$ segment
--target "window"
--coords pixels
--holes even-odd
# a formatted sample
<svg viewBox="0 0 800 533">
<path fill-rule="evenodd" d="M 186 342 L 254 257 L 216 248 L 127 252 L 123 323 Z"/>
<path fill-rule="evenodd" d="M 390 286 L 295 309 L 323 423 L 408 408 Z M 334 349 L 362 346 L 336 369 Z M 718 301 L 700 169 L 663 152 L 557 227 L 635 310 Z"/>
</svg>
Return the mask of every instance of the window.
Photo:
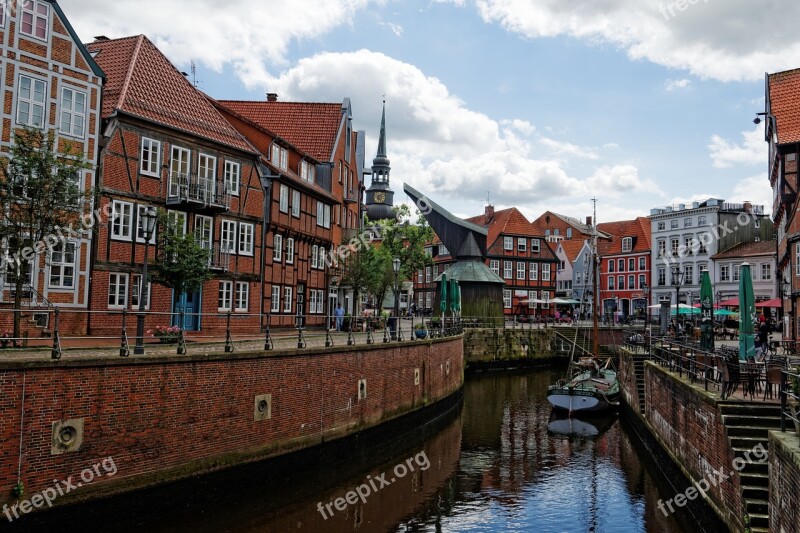
<svg viewBox="0 0 800 533">
<path fill-rule="evenodd" d="M 50 265 L 49 288 L 63 288 L 70 289 L 75 287 L 75 255 L 76 246 L 74 242 L 64 242 L 62 241 L 52 249 L 50 260 Z"/>
<path fill-rule="evenodd" d="M 284 309 L 283 307 L 284 312 L 289 313 L 292 311 L 292 295 L 293 291 L 292 287 L 284 287 Z"/>
<path fill-rule="evenodd" d="M 707 245 L 700 240 L 699 242 L 698 240 L 698 246 L 697 253 L 698 255 L 703 254 L 708 254 Z"/>
<path fill-rule="evenodd" d="M 666 271 L 665 267 L 659 267 L 658 272 L 658 285 L 661 286 L 665 286 L 666 284 Z"/>
<path fill-rule="evenodd" d="M 221 251 L 224 253 L 236 253 L 236 227 L 237 225 L 235 221 L 226 220 L 222 220 L 221 225 L 221 234 L 220 239 Z"/>
<path fill-rule="evenodd" d="M 127 274 L 117 273 L 109 273 L 108 308 L 123 308 L 126 306 L 127 296 L 128 278 Z"/>
<path fill-rule="evenodd" d="M 540 240 L 538 239 L 531 239 L 531 252 L 534 253 L 539 253 L 540 251 Z"/>
<path fill-rule="evenodd" d="M 620 272 L 624 272 L 625 270 L 625 260 L 623 259 L 619 259 L 618 262 L 618 271 Z"/>
<path fill-rule="evenodd" d="M 503 300 L 504 308 L 509 309 L 511 309 L 512 305 L 512 291 L 510 290 L 505 289 L 504 291 L 503 289 Z"/>
<path fill-rule="evenodd" d="M 671 241 L 671 251 L 673 255 L 674 256 L 678 255 L 679 243 L 679 239 L 677 238 L 672 238 Z"/>
<path fill-rule="evenodd" d="M 274 165 L 279 168 L 285 170 L 288 168 L 288 154 L 287 150 L 283 148 L 276 144 L 272 144 L 272 149 L 271 160 Z"/>
<path fill-rule="evenodd" d="M 796 243 L 796 255 L 795 260 L 796 272 L 796 276 L 800 276 L 800 243 Z"/>
<path fill-rule="evenodd" d="M 617 286 L 619 290 L 624 290 L 625 288 L 625 277 L 623 276 L 618 276 L 617 281 Z"/>
<path fill-rule="evenodd" d="M 670 225 L 671 229 L 676 229 L 679 227 L 679 223 L 677 219 L 674 219 L 670 221 Z"/>
<path fill-rule="evenodd" d="M 432 294 L 431 292 L 427 292 L 425 298 L 425 307 L 429 309 L 431 308 L 432 304 Z"/>
<path fill-rule="evenodd" d="M 140 160 L 140 172 L 145 175 L 157 177 L 159 176 L 160 149 L 161 142 L 146 138 L 142 138 L 142 142 Z"/>
<path fill-rule="evenodd" d="M 291 206 L 292 216 L 299 219 L 301 212 L 301 195 L 300 191 L 294 190 L 292 192 L 292 202 Z"/>
<path fill-rule="evenodd" d="M 253 255 L 254 251 L 254 225 L 250 223 L 240 222 L 239 225 L 239 232 L 238 253 L 244 255 Z"/>
<path fill-rule="evenodd" d="M 273 262 L 279 262 L 282 260 L 283 236 L 275 234 L 273 242 Z"/>
<path fill-rule="evenodd" d="M 545 303 L 542 304 L 542 308 L 545 309 L 549 309 L 550 305 L 549 303 L 550 301 L 550 291 L 542 291 L 541 294 L 542 295 L 542 299 Z"/>
<path fill-rule="evenodd" d="M 550 281 L 551 277 L 551 265 L 546 263 L 545 263 L 541 265 L 542 277 L 542 281 Z"/>
<path fill-rule="evenodd" d="M 771 272 L 770 264 L 766 263 L 762 263 L 760 266 L 761 272 L 761 280 L 764 281 L 769 281 L 772 279 Z"/>
<path fill-rule="evenodd" d="M 528 291 L 528 309 L 532 309 L 536 307 L 536 303 L 534 301 L 537 297 L 537 291 Z"/>
<path fill-rule="evenodd" d="M 432 279 L 431 275 L 432 269 L 430 266 L 427 266 L 425 272 L 425 282 L 427 283 L 431 283 L 431 279 Z"/>
<path fill-rule="evenodd" d="M 566 238 L 571 240 L 573 232 L 572 228 L 567 228 L 566 233 Z"/>
<path fill-rule="evenodd" d="M 206 154 L 200 153 L 198 156 L 198 171 L 197 180 L 200 191 L 197 192 L 202 195 L 209 195 L 208 200 L 215 194 L 216 182 L 216 172 L 217 158 Z"/>
<path fill-rule="evenodd" d="M 288 238 L 286 244 L 286 264 L 293 264 L 294 260 L 294 238 Z"/>
<path fill-rule="evenodd" d="M 639 270 L 641 271 L 646 270 L 646 258 L 644 257 L 640 257 L 639 260 Z"/>
<path fill-rule="evenodd" d="M 49 6 L 46 2 L 39 0 L 26 0 L 18 3 L 21 8 L 21 19 L 20 34 L 27 35 L 42 40 L 47 40 L 49 23 Z"/>
<path fill-rule="evenodd" d="M 688 228 L 692 227 L 693 223 L 692 219 L 691 218 L 688 218 L 684 219 L 684 228 Z"/>
<path fill-rule="evenodd" d="M 577 286 L 583 285 L 582 284 L 582 274 L 579 272 L 577 272 L 576 275 L 576 280 L 575 282 Z"/>
<path fill-rule="evenodd" d="M 608 272 L 615 272 L 615 266 L 616 264 L 614 259 L 608 261 Z"/>
<path fill-rule="evenodd" d="M 657 231 L 663 231 L 666 229 L 666 225 L 665 222 L 658 222 L 657 227 Z"/>
<path fill-rule="evenodd" d="M 17 96 L 17 123 L 24 125 L 41 128 L 44 126 L 46 89 L 46 84 L 44 81 L 35 79 L 24 75 L 20 75 Z"/>
<path fill-rule="evenodd" d="M 208 216 L 196 215 L 194 222 L 194 237 L 198 245 L 207 250 L 211 250 L 213 241 L 213 218 Z"/>
<path fill-rule="evenodd" d="M 628 270 L 629 272 L 637 270 L 636 269 L 636 260 L 633 258 L 629 258 L 628 261 Z"/>
<path fill-rule="evenodd" d="M 692 255 L 692 250 L 693 246 L 692 239 L 691 237 L 685 237 L 684 239 L 683 256 Z"/>
<path fill-rule="evenodd" d="M 4 27 L 5 25 L 7 7 L 6 4 L 7 0 L 0 0 L 0 28 Z"/>
<path fill-rule="evenodd" d="M 622 241 L 622 251 L 623 253 L 632 251 L 632 238 L 628 237 L 624 237 Z"/>
<path fill-rule="evenodd" d="M 698 216 L 698 226 L 703 226 L 707 225 L 707 219 L 705 215 L 700 215 L 702 216 Z"/>
<path fill-rule="evenodd" d="M 136 241 L 140 243 L 145 243 L 145 234 L 143 222 L 144 220 L 143 216 L 147 210 L 151 206 L 143 205 L 137 205 L 137 230 Z M 156 241 L 157 228 L 158 227 L 154 226 L 154 230 L 150 236 L 149 243 L 153 245 Z"/>
<path fill-rule="evenodd" d="M 280 312 L 281 290 L 280 286 L 272 285 L 271 308 L 271 312 Z"/>
<path fill-rule="evenodd" d="M 740 278 L 740 265 L 738 264 L 734 264 L 733 267 L 733 281 L 735 282 L 739 282 Z"/>
<path fill-rule="evenodd" d="M 186 213 L 178 211 L 168 211 L 168 220 L 170 225 L 173 229 L 176 235 L 181 236 L 186 234 L 187 226 L 187 220 Z"/>
<path fill-rule="evenodd" d="M 218 300 L 218 311 L 230 311 L 232 308 L 232 294 L 233 282 L 229 281 L 219 281 Z"/>
<path fill-rule="evenodd" d="M 504 250 L 508 251 L 512 251 L 513 249 L 513 237 L 504 237 Z"/>
<path fill-rule="evenodd" d="M 318 267 L 323 270 L 325 269 L 327 256 L 326 253 L 326 248 L 323 246 L 319 246 L 318 253 Z"/>
<path fill-rule="evenodd" d="M 517 262 L 517 279 L 520 280 L 525 280 L 526 278 L 526 264 L 523 262 Z"/>
<path fill-rule="evenodd" d="M 725 282 L 729 282 L 730 280 L 730 266 L 728 265 L 720 265 L 720 281 Z"/>
<path fill-rule="evenodd" d="M 310 307 L 309 311 L 312 315 L 316 313 L 317 299 L 317 291 L 312 289 L 309 293 L 309 307 Z"/>
<path fill-rule="evenodd" d="M 439 273 L 439 265 L 434 265 L 433 268 L 433 276 L 434 280 L 438 277 Z"/>
<path fill-rule="evenodd" d="M 636 288 L 635 283 L 635 276 L 633 275 L 629 275 L 628 278 L 628 290 L 632 290 Z"/>
<path fill-rule="evenodd" d="M 239 163 L 231 161 L 226 161 L 224 169 L 224 185 L 227 192 L 234 196 L 238 196 L 240 193 L 241 171 L 241 167 Z"/>
<path fill-rule="evenodd" d="M 499 276 L 499 260 L 490 260 L 490 269 L 491 271 Z"/>
<path fill-rule="evenodd" d="M 289 188 L 285 185 L 281 184 L 279 188 L 279 206 L 280 212 L 285 213 L 289 213 Z"/>
<path fill-rule="evenodd" d="M 318 201 L 317 204 L 317 225 L 326 228 L 330 228 L 331 220 L 330 221 L 331 213 L 331 206 Z"/>
<path fill-rule="evenodd" d="M 112 203 L 112 230 L 111 234 L 112 238 L 122 240 L 131 240 L 131 232 L 133 208 L 133 204 L 114 200 Z"/>
<path fill-rule="evenodd" d="M 318 252 L 319 246 L 317 245 L 313 245 L 311 249 L 311 268 L 316 270 L 319 266 L 318 262 L 319 256 Z"/>
<path fill-rule="evenodd" d="M 171 151 L 169 189 L 168 194 L 172 197 L 181 196 L 187 194 L 188 184 L 188 178 L 190 171 L 191 152 L 187 149 L 172 145 Z"/>
<path fill-rule="evenodd" d="M 300 163 L 300 176 L 303 180 L 314 183 L 315 166 L 307 161 L 303 160 Z"/>
<path fill-rule="evenodd" d="M 249 283 L 245 282 L 236 282 L 235 311 L 239 311 L 244 312 L 248 311 L 249 305 Z"/>
<path fill-rule="evenodd" d="M 538 263 L 533 262 L 535 263 L 530 263 L 529 268 L 529 277 L 531 281 L 537 281 L 538 279 Z"/>
<path fill-rule="evenodd" d="M 615 290 L 615 277 L 613 276 L 609 276 L 608 279 L 608 290 Z"/>
<path fill-rule="evenodd" d="M 658 241 L 658 257 L 664 257 L 666 254 L 666 241 L 662 239 Z"/>
<path fill-rule="evenodd" d="M 141 274 L 136 274 L 132 276 L 131 283 L 131 309 L 139 309 L 139 298 L 140 292 Z M 144 296 L 144 305 L 145 309 L 149 309 L 150 296 L 151 290 L 151 283 L 148 281 L 145 288 Z"/>
<path fill-rule="evenodd" d="M 441 256 L 445 256 L 450 255 L 448 250 L 447 249 L 444 245 L 440 244 L 439 247 L 439 255 Z"/>
<path fill-rule="evenodd" d="M 86 112 L 86 94 L 69 88 L 64 87 L 62 90 L 61 107 L 60 124 L 60 130 L 61 134 L 82 138 L 84 137 Z"/>
<path fill-rule="evenodd" d="M 638 282 L 639 280 L 639 284 L 638 288 L 642 290 L 645 286 L 646 280 L 646 275 L 642 274 L 640 274 L 639 277 Z"/>
<path fill-rule="evenodd" d="M 513 270 L 512 261 L 504 261 L 504 273 L 503 277 L 506 279 L 513 279 Z"/>
<path fill-rule="evenodd" d="M 684 268 L 684 283 L 688 285 L 695 283 L 694 278 L 694 266 L 686 264 Z"/>
<path fill-rule="evenodd" d="M 517 241 L 517 246 L 518 252 L 525 252 L 526 250 L 527 239 L 523 238 L 518 238 Z"/>
<path fill-rule="evenodd" d="M 421 284 L 422 282 L 423 284 L 424 276 L 424 270 L 420 269 L 417 274 L 417 283 Z"/>
</svg>

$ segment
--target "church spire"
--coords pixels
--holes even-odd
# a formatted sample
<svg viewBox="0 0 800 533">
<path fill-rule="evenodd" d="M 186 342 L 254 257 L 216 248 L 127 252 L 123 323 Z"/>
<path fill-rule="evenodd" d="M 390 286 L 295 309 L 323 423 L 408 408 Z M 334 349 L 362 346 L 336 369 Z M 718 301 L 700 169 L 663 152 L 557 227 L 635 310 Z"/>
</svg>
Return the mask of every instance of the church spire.
<svg viewBox="0 0 800 533">
<path fill-rule="evenodd" d="M 391 168 L 386 146 L 386 103 L 384 98 L 377 152 L 372 164 L 371 185 L 367 190 L 365 204 L 368 218 L 373 221 L 394 218 L 393 201 L 394 192 L 390 189 L 389 181 Z"/>
<path fill-rule="evenodd" d="M 385 109 L 386 108 L 384 99 L 383 104 L 382 116 L 377 153 L 373 161 L 373 170 L 380 170 L 379 175 L 385 178 L 387 183 L 390 169 L 390 162 L 387 156 L 386 141 Z"/>
</svg>

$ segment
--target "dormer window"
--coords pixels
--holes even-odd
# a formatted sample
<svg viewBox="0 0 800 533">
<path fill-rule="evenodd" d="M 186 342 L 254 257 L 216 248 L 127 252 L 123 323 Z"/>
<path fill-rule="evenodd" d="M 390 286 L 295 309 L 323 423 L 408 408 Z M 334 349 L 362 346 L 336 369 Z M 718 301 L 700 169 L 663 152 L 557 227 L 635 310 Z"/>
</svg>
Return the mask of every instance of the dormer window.
<svg viewBox="0 0 800 533">
<path fill-rule="evenodd" d="M 632 238 L 630 237 L 626 237 L 622 239 L 622 252 L 630 252 L 632 249 Z"/>
<path fill-rule="evenodd" d="M 522 237 L 517 239 L 518 243 L 518 251 L 521 252 L 526 252 L 526 247 L 527 239 Z"/>
<path fill-rule="evenodd" d="M 286 149 L 274 143 L 272 146 L 271 160 L 274 165 L 279 168 L 284 170 L 288 169 L 288 153 Z"/>
<path fill-rule="evenodd" d="M 504 250 L 509 251 L 513 251 L 513 238 L 511 237 L 504 237 Z"/>
<path fill-rule="evenodd" d="M 314 165 L 303 159 L 300 163 L 300 177 L 305 181 L 314 183 L 315 173 L 315 169 Z"/>
</svg>

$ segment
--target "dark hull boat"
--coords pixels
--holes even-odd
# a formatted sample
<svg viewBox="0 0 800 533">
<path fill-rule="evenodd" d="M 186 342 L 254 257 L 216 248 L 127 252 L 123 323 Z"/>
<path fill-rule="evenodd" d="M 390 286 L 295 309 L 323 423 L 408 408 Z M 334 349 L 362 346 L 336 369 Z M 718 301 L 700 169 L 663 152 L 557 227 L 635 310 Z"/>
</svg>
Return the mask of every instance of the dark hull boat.
<svg viewBox="0 0 800 533">
<path fill-rule="evenodd" d="M 601 369 L 593 358 L 584 358 L 575 366 L 577 369 L 572 377 L 566 380 L 562 380 L 548 388 L 548 400 L 554 408 L 566 411 L 570 413 L 579 412 L 599 412 L 606 411 L 618 407 L 620 391 L 616 372 L 606 367 Z"/>
</svg>

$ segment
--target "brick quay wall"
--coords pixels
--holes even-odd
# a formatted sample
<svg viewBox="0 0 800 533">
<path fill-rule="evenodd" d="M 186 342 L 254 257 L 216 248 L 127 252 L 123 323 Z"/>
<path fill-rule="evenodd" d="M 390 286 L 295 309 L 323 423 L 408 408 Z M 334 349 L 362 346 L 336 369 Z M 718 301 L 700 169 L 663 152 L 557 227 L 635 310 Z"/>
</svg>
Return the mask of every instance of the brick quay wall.
<svg viewBox="0 0 800 533">
<path fill-rule="evenodd" d="M 57 505 L 164 482 L 241 463 L 276 456 L 350 435 L 435 403 L 462 389 L 464 378 L 464 357 L 462 336 L 424 341 L 284 351 L 180 356 L 151 356 L 124 358 L 93 357 L 55 361 L 1 362 L 0 370 L 0 505 L 17 502 L 11 491 L 21 480 L 25 499 L 55 484 L 53 480 L 78 480 L 83 470 L 111 456 L 118 472 L 113 476 L 104 475 L 56 500 Z"/>
</svg>

